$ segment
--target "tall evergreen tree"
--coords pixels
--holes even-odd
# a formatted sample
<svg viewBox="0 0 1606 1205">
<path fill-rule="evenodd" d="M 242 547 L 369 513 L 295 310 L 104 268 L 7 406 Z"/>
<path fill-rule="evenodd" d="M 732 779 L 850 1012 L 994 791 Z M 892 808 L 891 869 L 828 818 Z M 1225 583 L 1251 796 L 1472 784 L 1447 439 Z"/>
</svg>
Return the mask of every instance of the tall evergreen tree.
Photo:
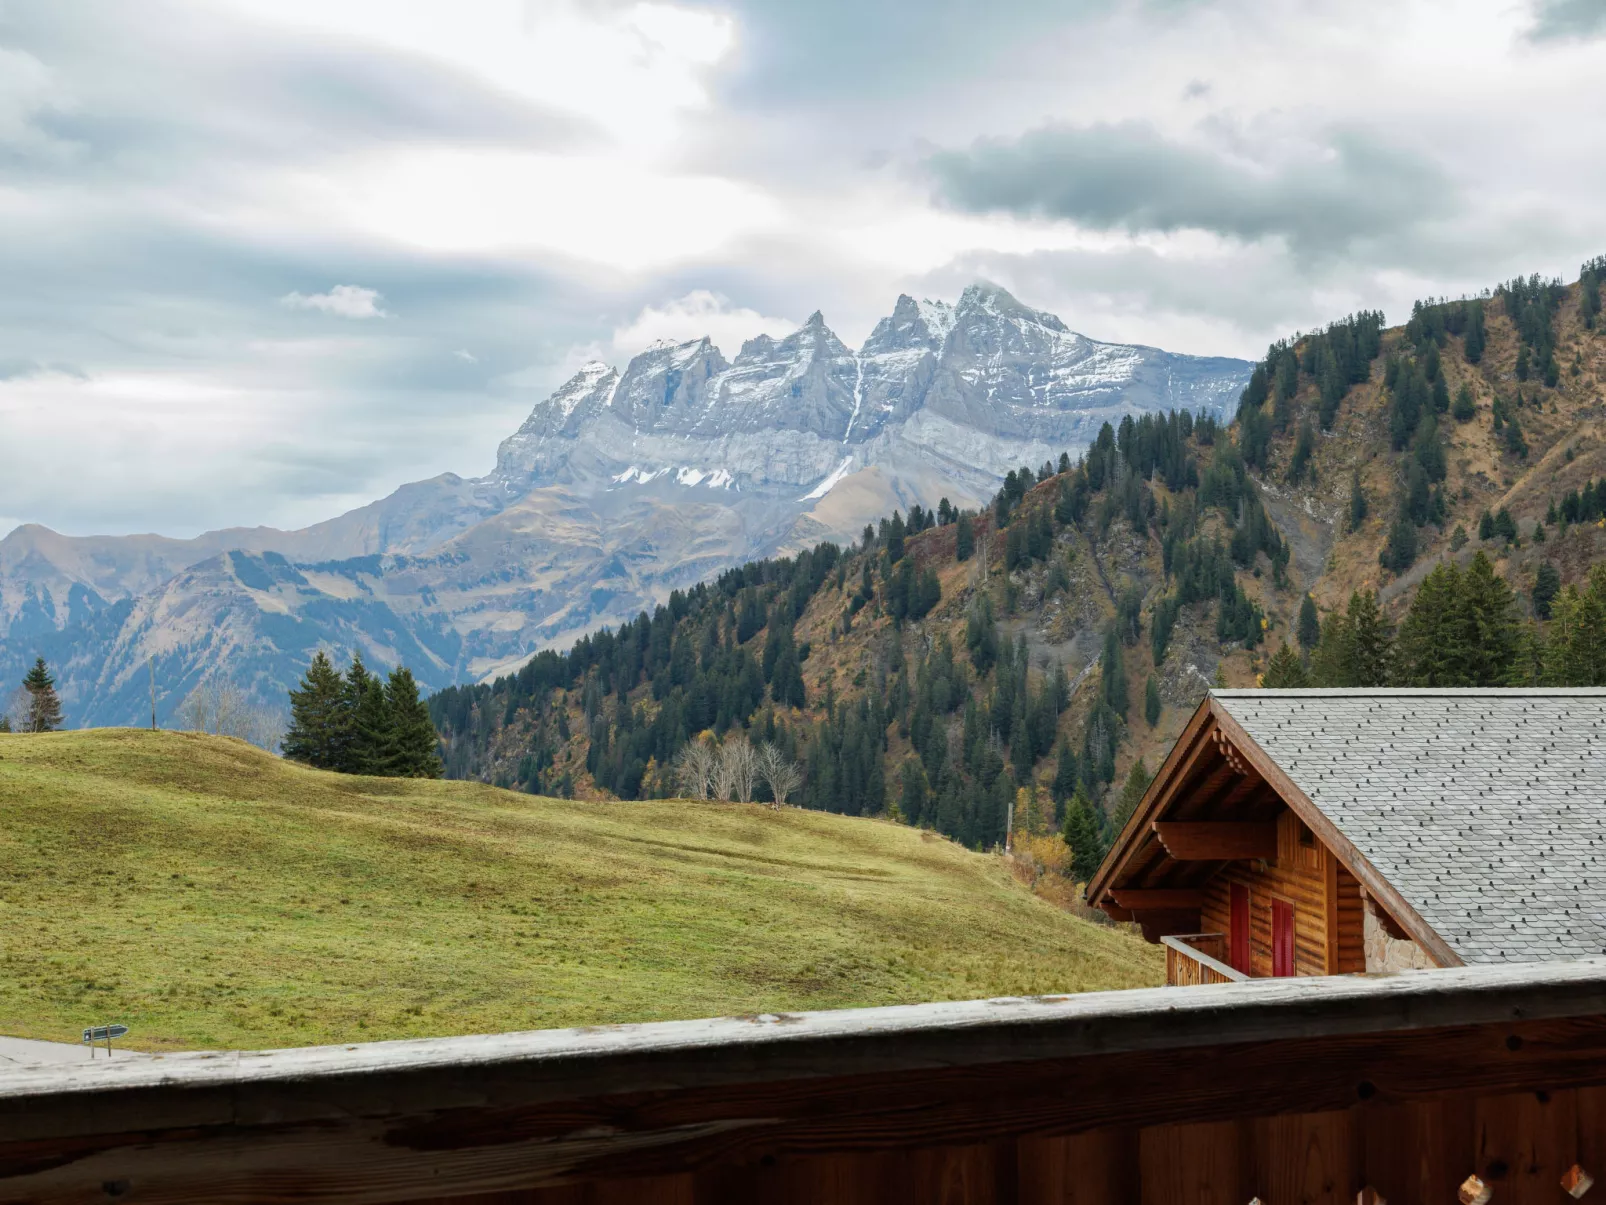
<svg viewBox="0 0 1606 1205">
<path fill-rule="evenodd" d="M 59 699 L 54 688 L 54 680 L 43 657 L 37 657 L 34 665 L 25 675 L 22 684 L 28 695 L 28 710 L 26 720 L 26 731 L 36 733 L 53 731 L 61 727 L 63 718 Z"/>
<path fill-rule="evenodd" d="M 1102 699 L 1116 714 L 1125 720 L 1128 710 L 1128 684 L 1121 644 L 1116 630 L 1113 626 L 1107 631 L 1101 663 Z"/>
<path fill-rule="evenodd" d="M 383 773 L 383 760 L 391 723 L 382 679 L 367 670 L 359 654 L 354 654 L 352 663 L 345 676 L 343 705 L 348 719 L 349 735 L 340 770 L 352 774 L 375 775 Z"/>
<path fill-rule="evenodd" d="M 380 762 L 384 773 L 393 777 L 440 778 L 442 773 L 438 735 L 427 708 L 421 699 L 415 679 L 407 667 L 397 667 L 387 678 L 384 689 L 385 704 L 389 717 L 388 731 Z"/>
<path fill-rule="evenodd" d="M 958 518 L 956 528 L 956 559 L 961 562 L 968 560 L 974 554 L 974 527 L 972 517 L 967 513 L 961 513 Z"/>
<path fill-rule="evenodd" d="M 1468 640 L 1471 626 L 1464 608 L 1463 576 L 1455 562 L 1439 563 L 1424 579 L 1400 628 L 1394 667 L 1399 685 L 1427 687 L 1458 687 L 1478 684 L 1470 680 Z"/>
<path fill-rule="evenodd" d="M 1309 685 L 1307 674 L 1303 662 L 1291 646 L 1285 643 L 1271 658 L 1261 684 L 1268 689 L 1303 689 Z"/>
<path fill-rule="evenodd" d="M 1352 633 L 1355 685 L 1372 687 L 1385 685 L 1389 682 L 1395 631 L 1381 610 L 1374 591 L 1352 593 L 1347 615 Z"/>
<path fill-rule="evenodd" d="M 1546 562 L 1538 567 L 1532 597 L 1535 614 L 1540 618 L 1548 620 L 1551 616 L 1553 602 L 1560 589 L 1560 575 L 1553 564 Z"/>
<path fill-rule="evenodd" d="M 1085 792 L 1079 785 L 1066 808 L 1066 816 L 1062 835 L 1071 852 L 1073 878 L 1079 882 L 1087 882 L 1097 870 L 1106 852 L 1097 815 Z"/>
<path fill-rule="evenodd" d="M 1319 645 L 1321 634 L 1319 617 L 1312 597 L 1308 593 L 1303 597 L 1297 622 L 1297 638 L 1300 645 L 1308 654 Z"/>
<path fill-rule="evenodd" d="M 1359 469 L 1352 471 L 1352 476 L 1348 516 L 1348 528 L 1350 532 L 1357 532 L 1369 513 L 1368 501 L 1363 486 Z"/>
<path fill-rule="evenodd" d="M 1141 757 L 1132 766 L 1122 788 L 1112 820 L 1113 825 L 1118 832 L 1130 818 L 1150 785 L 1152 777 Z"/>
<path fill-rule="evenodd" d="M 1162 702 L 1156 677 L 1151 673 L 1147 680 L 1145 691 L 1145 720 L 1151 729 L 1158 724 L 1162 711 Z"/>
<path fill-rule="evenodd" d="M 315 655 L 298 689 L 290 690 L 291 720 L 282 744 L 285 757 L 319 769 L 340 770 L 346 762 L 349 741 L 350 725 L 343 680 L 324 652 L 320 649 Z"/>
</svg>

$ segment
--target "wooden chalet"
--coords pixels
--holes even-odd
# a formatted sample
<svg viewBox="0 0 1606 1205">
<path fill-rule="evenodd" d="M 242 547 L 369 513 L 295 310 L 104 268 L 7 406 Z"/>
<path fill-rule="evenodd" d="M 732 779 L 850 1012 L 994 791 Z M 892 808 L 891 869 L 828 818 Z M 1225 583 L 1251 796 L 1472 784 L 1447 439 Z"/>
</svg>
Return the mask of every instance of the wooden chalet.
<svg viewBox="0 0 1606 1205">
<path fill-rule="evenodd" d="M 1167 945 L 1168 983 L 1181 984 L 1575 958 L 1606 953 L 1606 690 L 1392 690 L 1214 691 L 1201 703 L 1088 887 L 1088 899 L 1116 919 L 1139 922 L 1147 939 Z"/>
</svg>

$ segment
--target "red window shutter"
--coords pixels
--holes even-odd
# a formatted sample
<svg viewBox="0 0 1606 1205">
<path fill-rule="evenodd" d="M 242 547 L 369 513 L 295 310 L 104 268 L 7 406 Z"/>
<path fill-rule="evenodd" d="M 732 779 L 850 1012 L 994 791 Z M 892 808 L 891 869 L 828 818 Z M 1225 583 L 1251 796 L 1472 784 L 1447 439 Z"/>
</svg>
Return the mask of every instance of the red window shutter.
<svg viewBox="0 0 1606 1205">
<path fill-rule="evenodd" d="M 1230 960 L 1233 969 L 1245 974 L 1251 974 L 1251 943 L 1250 894 L 1248 888 L 1242 884 L 1233 883 L 1230 887 Z"/>
<path fill-rule="evenodd" d="M 1273 975 L 1277 977 L 1289 977 L 1295 975 L 1295 950 L 1294 917 L 1292 905 L 1286 901 L 1273 900 Z"/>
</svg>

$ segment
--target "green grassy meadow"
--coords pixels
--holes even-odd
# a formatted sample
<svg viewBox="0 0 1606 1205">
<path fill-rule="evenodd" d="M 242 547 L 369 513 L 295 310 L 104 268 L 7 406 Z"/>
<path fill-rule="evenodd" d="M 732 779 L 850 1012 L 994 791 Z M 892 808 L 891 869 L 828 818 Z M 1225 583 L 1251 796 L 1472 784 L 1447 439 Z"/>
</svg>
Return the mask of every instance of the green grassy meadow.
<svg viewBox="0 0 1606 1205">
<path fill-rule="evenodd" d="M 299 768 L 236 740 L 184 733 L 110 729 L 0 737 L 0 1034 L 70 1041 L 89 1023 L 126 1022 L 135 1049 L 253 1048 L 1155 985 L 1164 977 L 1160 951 L 1127 934 L 1075 919 L 1012 881 L 1001 861 L 895 823 L 713 802 L 587 803 L 532 797 L 473 784 L 357 778 Z"/>
</svg>

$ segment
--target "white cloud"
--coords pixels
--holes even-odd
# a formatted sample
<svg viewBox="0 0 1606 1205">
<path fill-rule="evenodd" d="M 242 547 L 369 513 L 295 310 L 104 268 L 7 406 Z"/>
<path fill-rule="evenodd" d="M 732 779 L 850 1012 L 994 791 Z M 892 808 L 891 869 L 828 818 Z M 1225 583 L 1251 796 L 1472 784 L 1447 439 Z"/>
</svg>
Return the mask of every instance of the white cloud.
<svg viewBox="0 0 1606 1205">
<path fill-rule="evenodd" d="M 642 154 L 663 151 L 679 136 L 682 115 L 707 109 L 712 104 L 706 76 L 736 47 L 736 23 L 728 14 L 688 5 L 656 2 L 598 6 L 585 0 L 459 0 L 452 4 L 397 4 L 390 0 L 231 0 L 260 19 L 316 30 L 325 35 L 387 46 L 449 65 L 512 95 L 574 113 L 598 124 L 622 147 Z"/>
<path fill-rule="evenodd" d="M 544 252 L 629 272 L 652 270 L 723 251 L 746 236 L 785 224 L 781 208 L 760 188 L 726 178 L 669 171 L 610 158 L 585 158 L 470 147 L 427 147 L 388 152 L 352 162 L 344 170 L 290 179 L 277 215 L 296 224 L 325 223 L 336 217 L 356 235 L 381 238 L 409 247 L 450 254 L 524 254 Z"/>
<path fill-rule="evenodd" d="M 726 297 L 700 288 L 660 306 L 646 306 L 630 324 L 618 328 L 613 332 L 612 345 L 616 356 L 623 360 L 637 353 L 660 338 L 680 343 L 708 335 L 728 358 L 734 356 L 743 342 L 761 333 L 780 338 L 798 329 L 799 323 L 790 319 L 766 316 L 751 308 L 733 306 Z"/>
<path fill-rule="evenodd" d="M 458 349 L 452 354 L 457 358 L 471 364 L 478 363 L 478 357 L 472 353 L 465 349 Z"/>
<path fill-rule="evenodd" d="M 382 295 L 377 290 L 351 285 L 336 285 L 327 293 L 306 295 L 293 291 L 281 298 L 281 303 L 292 308 L 311 309 L 352 319 L 366 319 L 392 316 L 378 305 Z"/>
</svg>

